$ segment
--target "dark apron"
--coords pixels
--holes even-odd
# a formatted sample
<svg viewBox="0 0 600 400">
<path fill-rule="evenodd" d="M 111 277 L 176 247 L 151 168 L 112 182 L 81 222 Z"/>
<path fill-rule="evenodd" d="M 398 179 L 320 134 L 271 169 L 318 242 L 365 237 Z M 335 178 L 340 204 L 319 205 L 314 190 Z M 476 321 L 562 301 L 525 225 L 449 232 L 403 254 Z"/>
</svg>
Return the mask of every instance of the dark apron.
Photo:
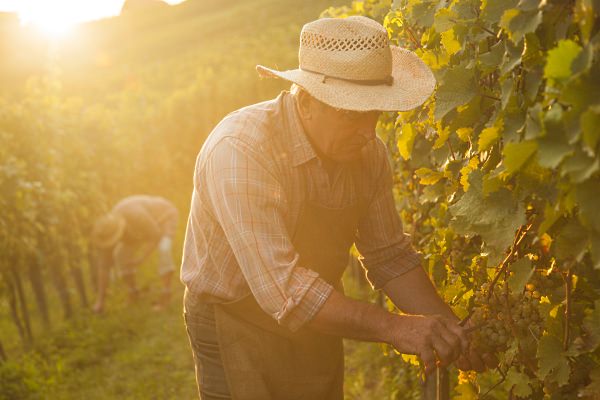
<svg viewBox="0 0 600 400">
<path fill-rule="evenodd" d="M 250 400 L 343 399 L 344 359 L 342 338 L 322 334 L 303 328 L 294 333 L 281 326 L 260 308 L 253 296 L 249 296 L 233 303 L 215 305 L 215 315 L 220 352 L 231 395 L 234 400 Z M 319 273 L 322 278 L 339 290 L 343 290 L 341 284 L 341 277 L 348 262 L 349 250 L 355 239 L 359 216 L 359 202 L 343 209 L 331 209 L 305 201 L 292 242 L 300 256 L 299 265 L 309 268 Z"/>
</svg>

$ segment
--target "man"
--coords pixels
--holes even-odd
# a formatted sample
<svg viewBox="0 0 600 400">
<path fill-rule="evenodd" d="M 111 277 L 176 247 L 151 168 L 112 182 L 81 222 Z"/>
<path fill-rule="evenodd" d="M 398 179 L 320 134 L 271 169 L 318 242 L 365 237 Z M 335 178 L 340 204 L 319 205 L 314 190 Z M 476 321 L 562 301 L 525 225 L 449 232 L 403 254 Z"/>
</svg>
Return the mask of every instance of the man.
<svg viewBox="0 0 600 400">
<path fill-rule="evenodd" d="M 135 300 L 137 296 L 137 289 L 135 279 L 136 267 L 143 262 L 154 249 L 158 248 L 159 258 L 158 272 L 162 281 L 162 293 L 160 302 L 156 308 L 160 308 L 168 303 L 170 296 L 170 285 L 174 269 L 174 265 L 172 257 L 172 243 L 176 227 L 178 215 L 177 208 L 170 202 L 162 197 L 143 195 L 136 195 L 125 198 L 117 203 L 109 213 L 99 218 L 94 225 L 92 235 L 92 241 L 95 251 L 98 275 L 97 300 L 92 311 L 99 313 L 104 310 L 110 268 L 115 265 L 128 287 L 130 299 Z"/>
<path fill-rule="evenodd" d="M 392 198 L 392 174 L 384 144 L 374 134 L 380 112 L 409 110 L 422 104 L 431 94 L 436 83 L 430 70 L 412 52 L 389 45 L 386 28 L 366 17 L 350 17 L 346 19 L 320 19 L 304 26 L 300 36 L 299 69 L 281 72 L 258 65 L 258 72 L 292 81 L 292 92 L 283 92 L 278 98 L 236 111 L 225 118 L 208 137 L 197 159 L 191 208 L 186 234 L 181 277 L 186 286 L 184 315 L 193 352 L 201 399 L 343 399 L 343 338 L 391 343 L 401 353 L 418 354 L 428 372 L 457 360 L 464 369 L 484 369 L 483 361 L 469 350 L 468 336 L 449 307 L 441 300 L 405 236 Z M 374 288 L 383 290 L 406 315 L 396 315 L 376 306 L 345 297 L 340 282 L 353 242 L 361 254 L 368 277 Z"/>
</svg>

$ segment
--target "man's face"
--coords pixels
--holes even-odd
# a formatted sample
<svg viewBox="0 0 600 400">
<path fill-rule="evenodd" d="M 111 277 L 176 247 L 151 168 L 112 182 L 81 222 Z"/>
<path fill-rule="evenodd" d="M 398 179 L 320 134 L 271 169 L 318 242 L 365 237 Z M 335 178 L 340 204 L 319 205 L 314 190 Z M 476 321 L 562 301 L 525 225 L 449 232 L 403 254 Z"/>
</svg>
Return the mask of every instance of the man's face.
<svg viewBox="0 0 600 400">
<path fill-rule="evenodd" d="M 325 104 L 311 97 L 310 118 L 305 123 L 305 127 L 311 132 L 307 132 L 311 138 L 311 142 L 317 147 L 317 151 L 322 155 L 336 162 L 348 162 L 359 158 L 363 147 L 370 141 L 375 138 L 375 129 L 380 113 L 379 111 L 362 112 L 339 110 Z"/>
</svg>

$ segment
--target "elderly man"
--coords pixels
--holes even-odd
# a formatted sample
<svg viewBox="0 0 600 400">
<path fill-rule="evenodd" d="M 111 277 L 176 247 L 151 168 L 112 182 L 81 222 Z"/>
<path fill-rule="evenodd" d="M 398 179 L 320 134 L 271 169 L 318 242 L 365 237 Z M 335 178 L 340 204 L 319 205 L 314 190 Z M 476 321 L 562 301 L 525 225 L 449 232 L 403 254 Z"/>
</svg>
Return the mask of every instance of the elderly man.
<svg viewBox="0 0 600 400">
<path fill-rule="evenodd" d="M 392 195 L 392 174 L 384 144 L 374 134 L 380 112 L 409 110 L 422 104 L 432 93 L 436 81 L 427 66 L 412 52 L 390 45 L 385 28 L 364 16 L 344 19 L 320 19 L 304 26 L 300 36 L 299 69 L 280 71 L 258 66 L 260 74 L 282 78 L 293 83 L 291 92 L 284 92 L 275 99 L 232 112 L 210 134 L 198 156 L 194 178 L 194 190 L 185 241 L 181 278 L 186 286 L 184 315 L 195 361 L 201 399 L 343 399 L 343 338 L 390 343 L 400 352 L 419 355 L 427 372 L 457 360 L 463 368 L 484 369 L 484 362 L 469 349 L 468 336 L 451 310 L 439 297 L 403 231 Z M 405 314 L 396 315 L 376 306 L 345 297 L 340 282 L 353 242 L 362 256 L 367 275 L 374 288 L 383 290 Z"/>
<path fill-rule="evenodd" d="M 154 249 L 158 248 L 159 258 L 158 272 L 161 277 L 163 287 L 161 299 L 156 308 L 166 305 L 170 298 L 170 284 L 174 270 L 174 266 L 171 249 L 176 227 L 178 215 L 177 208 L 170 202 L 162 197 L 143 195 L 133 195 L 125 198 L 116 204 L 109 213 L 99 218 L 94 225 L 92 235 L 92 244 L 94 248 L 98 275 L 97 300 L 92 310 L 98 313 L 104 310 L 108 281 L 109 269 L 115 265 L 128 287 L 130 299 L 135 300 L 137 296 L 137 289 L 135 279 L 136 266 L 143 262 Z"/>
</svg>

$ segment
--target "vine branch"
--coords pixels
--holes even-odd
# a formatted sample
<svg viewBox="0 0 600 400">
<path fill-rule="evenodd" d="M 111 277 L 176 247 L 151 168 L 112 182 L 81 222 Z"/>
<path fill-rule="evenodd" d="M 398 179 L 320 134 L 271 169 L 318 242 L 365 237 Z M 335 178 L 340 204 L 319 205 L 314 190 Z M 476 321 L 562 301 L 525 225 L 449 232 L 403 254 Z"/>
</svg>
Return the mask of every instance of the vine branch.
<svg viewBox="0 0 600 400">
<path fill-rule="evenodd" d="M 508 262 L 514 255 L 518 247 L 532 226 L 532 224 L 528 224 L 530 225 L 520 227 L 516 235 L 515 234 L 515 239 L 508 254 L 497 268 L 495 276 L 490 284 L 490 288 L 487 297 L 486 295 L 488 301 L 493 293 L 493 289 L 501 275 L 504 273 L 508 266 Z"/>
</svg>

